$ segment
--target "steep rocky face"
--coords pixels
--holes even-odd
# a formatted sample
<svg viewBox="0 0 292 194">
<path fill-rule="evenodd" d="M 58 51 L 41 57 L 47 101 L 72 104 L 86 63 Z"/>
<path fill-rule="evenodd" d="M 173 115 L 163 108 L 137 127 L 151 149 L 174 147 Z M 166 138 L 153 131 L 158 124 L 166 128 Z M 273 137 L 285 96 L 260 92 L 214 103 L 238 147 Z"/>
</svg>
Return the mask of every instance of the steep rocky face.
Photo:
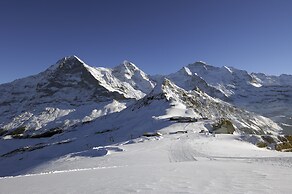
<svg viewBox="0 0 292 194">
<path fill-rule="evenodd" d="M 3 95 L 0 99 L 0 103 L 1 107 L 5 106 L 8 108 L 14 106 L 12 105 L 21 103 L 24 109 L 34 106 L 46 103 L 55 103 L 79 105 L 91 101 L 99 102 L 114 99 L 124 99 L 123 95 L 113 91 L 114 92 L 109 91 L 100 84 L 90 73 L 85 66 L 85 64 L 75 56 L 71 57 L 67 57 L 59 61 L 47 70 L 35 76 L 21 79 L 8 84 L 1 85 L 0 90 Z"/>
<path fill-rule="evenodd" d="M 65 96 L 70 103 L 74 103 L 90 101 L 100 102 L 112 99 L 121 100 L 125 98 L 122 94 L 114 91 L 109 91 L 101 85 L 99 81 L 95 79 L 93 75 L 88 71 L 86 64 L 76 57 L 74 56 L 72 57 L 67 57 L 57 62 L 57 66 L 46 71 L 46 76 L 41 82 L 37 84 L 36 90 L 44 96 L 48 96 L 49 99 L 46 99 L 47 102 L 55 96 L 60 97 Z"/>
</svg>

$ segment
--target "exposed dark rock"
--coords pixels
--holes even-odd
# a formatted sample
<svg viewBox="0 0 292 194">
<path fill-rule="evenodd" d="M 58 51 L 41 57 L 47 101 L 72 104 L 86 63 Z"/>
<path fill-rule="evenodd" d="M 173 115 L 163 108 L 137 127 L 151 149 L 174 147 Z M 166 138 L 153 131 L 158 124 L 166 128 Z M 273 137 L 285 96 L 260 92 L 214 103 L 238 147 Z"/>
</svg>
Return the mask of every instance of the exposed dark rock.
<svg viewBox="0 0 292 194">
<path fill-rule="evenodd" d="M 54 135 L 63 133 L 63 130 L 59 128 L 56 128 L 46 131 L 43 133 L 31 135 L 30 138 L 46 138 L 54 136 Z"/>
<path fill-rule="evenodd" d="M 9 152 L 2 155 L 0 156 L 3 157 L 8 157 L 21 153 L 33 151 L 39 149 L 41 149 L 47 146 L 46 144 L 37 144 L 33 146 L 27 146 L 20 148 L 14 150 Z"/>
<path fill-rule="evenodd" d="M 148 137 L 158 137 L 162 136 L 162 134 L 158 132 L 152 132 L 154 133 L 150 132 L 147 132 L 143 134 L 143 136 Z"/>
<path fill-rule="evenodd" d="M 184 134 L 188 132 L 186 131 L 181 130 L 181 131 L 170 132 L 169 134 L 171 135 L 176 134 Z"/>
<path fill-rule="evenodd" d="M 182 123 L 197 122 L 198 120 L 198 119 L 190 117 L 186 117 L 177 116 L 169 118 L 170 121 L 175 121 L 181 123 Z"/>
<path fill-rule="evenodd" d="M 235 132 L 235 128 L 230 120 L 228 120 L 223 118 L 221 119 L 217 122 L 212 125 L 213 129 L 212 133 L 213 132 L 221 134 L 233 134 Z"/>
<path fill-rule="evenodd" d="M 107 129 L 100 131 L 94 133 L 96 134 L 101 134 L 110 132 L 118 130 L 115 128 L 111 129 Z"/>
</svg>

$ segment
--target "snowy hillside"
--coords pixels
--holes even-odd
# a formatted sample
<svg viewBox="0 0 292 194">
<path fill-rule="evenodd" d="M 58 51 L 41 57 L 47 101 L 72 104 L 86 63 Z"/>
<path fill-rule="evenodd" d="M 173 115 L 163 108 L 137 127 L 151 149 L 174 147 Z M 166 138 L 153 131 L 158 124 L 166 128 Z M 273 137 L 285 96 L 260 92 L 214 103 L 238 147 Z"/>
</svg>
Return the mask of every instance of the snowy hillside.
<svg viewBox="0 0 292 194">
<path fill-rule="evenodd" d="M 65 154 L 83 151 L 93 147 L 104 146 L 108 146 L 114 143 L 129 141 L 136 141 L 144 135 L 151 134 L 159 138 L 160 134 L 167 134 L 170 132 L 180 132 L 185 133 L 186 125 L 192 131 L 197 133 L 202 132 L 205 134 L 218 133 L 225 133 L 243 135 L 249 135 L 244 138 L 251 136 L 256 139 L 251 143 L 256 143 L 261 139 L 261 135 L 276 134 L 282 129 L 270 120 L 261 116 L 236 108 L 229 104 L 218 99 L 214 99 L 203 92 L 192 91 L 188 92 L 177 86 L 170 81 L 166 79 L 162 83 L 157 85 L 152 92 L 122 111 L 97 118 L 91 121 L 73 125 L 67 129 L 66 133 L 57 134 L 49 138 L 28 138 L 7 140 L 2 142 L 0 153 L 4 159 L 2 165 L 6 166 L 13 163 L 11 161 L 19 160 L 18 168 L 9 168 L 5 169 L 7 175 L 11 174 L 18 173 L 21 168 L 22 172 L 39 160 L 37 158 L 45 158 L 48 160 L 61 157 Z M 222 119 L 228 123 L 217 127 L 216 125 L 221 123 Z M 197 125 L 196 122 L 201 123 L 198 129 L 191 127 Z M 176 126 L 183 126 L 181 129 Z M 242 138 L 244 140 L 251 140 Z"/>
<path fill-rule="evenodd" d="M 93 67 L 86 64 L 76 56 L 71 56 L 62 59 L 42 73 L 6 84 L 0 85 L 0 172 L 0 193 L 137 193 L 289 193 L 291 189 L 289 185 L 291 178 L 289 171 L 292 166 L 292 135 L 283 134 L 282 128 L 289 130 L 291 126 L 286 119 L 291 118 L 291 89 L 289 83 L 290 77 L 272 78 L 287 81 L 267 82 L 268 76 L 254 74 L 228 67 L 213 67 L 202 62 L 189 65 L 170 75 L 150 77 L 131 62 L 126 61 L 114 68 Z"/>
<path fill-rule="evenodd" d="M 186 134 L 165 135 L 160 140 L 152 138 L 147 139 L 143 138 L 130 142 L 126 142 L 104 147 L 96 147 L 78 152 L 74 152 L 41 164 L 34 169 L 24 172 L 24 176 L 0 178 L 1 193 L 98 193 L 214 193 L 286 193 L 290 193 L 291 172 L 292 162 L 291 154 L 264 150 L 239 140 L 238 136 L 222 135 L 212 137 L 190 131 Z M 179 129 L 185 126 L 175 126 Z M 194 126 L 199 128 L 199 124 Z"/>
</svg>

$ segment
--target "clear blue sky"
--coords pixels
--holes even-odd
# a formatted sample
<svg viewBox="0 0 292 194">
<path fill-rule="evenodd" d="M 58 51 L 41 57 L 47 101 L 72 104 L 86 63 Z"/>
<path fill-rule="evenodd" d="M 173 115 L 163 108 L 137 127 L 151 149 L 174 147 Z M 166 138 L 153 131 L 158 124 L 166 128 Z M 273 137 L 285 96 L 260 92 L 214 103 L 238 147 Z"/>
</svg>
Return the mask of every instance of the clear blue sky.
<svg viewBox="0 0 292 194">
<path fill-rule="evenodd" d="M 251 72 L 263 72 L 269 74 L 292 74 L 292 0 L 287 0 L 78 0 L 0 0 L 0 83 L 11 81 L 15 79 L 38 73 L 44 70 L 61 58 L 70 55 L 76 55 L 92 66 L 114 67 L 126 59 L 132 61 L 148 74 L 165 74 L 177 71 L 183 66 L 201 60 L 215 66 L 231 66 Z"/>
</svg>

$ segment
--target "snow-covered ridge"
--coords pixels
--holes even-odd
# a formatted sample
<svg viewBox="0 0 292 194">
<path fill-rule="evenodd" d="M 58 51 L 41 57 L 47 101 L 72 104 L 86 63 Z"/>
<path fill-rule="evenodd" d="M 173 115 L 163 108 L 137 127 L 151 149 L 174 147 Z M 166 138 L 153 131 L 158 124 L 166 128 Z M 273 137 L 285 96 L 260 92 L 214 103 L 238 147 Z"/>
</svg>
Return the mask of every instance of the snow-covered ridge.
<svg viewBox="0 0 292 194">
<path fill-rule="evenodd" d="M 252 78 L 247 72 L 242 70 L 238 70 L 234 68 L 225 66 L 220 68 L 221 67 L 216 67 L 200 62 L 195 62 L 197 63 L 190 64 L 187 66 L 190 71 L 194 74 L 198 75 L 199 76 L 203 79 L 210 85 L 221 91 L 221 92 L 227 96 L 231 96 L 235 93 L 234 90 L 242 90 L 252 84 L 254 84 L 254 80 Z"/>
<path fill-rule="evenodd" d="M 262 73 L 252 73 L 251 76 L 260 83 L 265 86 L 283 86 L 287 85 L 288 86 L 292 86 L 292 75 L 283 74 L 279 76 L 267 75 L 266 75 Z"/>
<path fill-rule="evenodd" d="M 230 104 L 220 100 L 212 97 L 202 91 L 194 91 L 188 92 L 181 88 L 177 86 L 169 80 L 166 79 L 162 85 L 162 90 L 167 99 L 171 101 L 173 105 L 181 104 L 185 106 L 187 112 L 193 112 L 193 117 L 198 118 L 207 118 L 212 120 L 225 119 L 229 119 L 236 127 L 238 133 L 249 133 L 254 130 L 254 133 L 264 134 L 265 133 L 273 133 L 281 130 L 281 128 L 276 124 L 269 119 L 246 111 L 235 107 Z M 177 116 L 185 116 L 183 115 L 174 115 Z"/>
</svg>

